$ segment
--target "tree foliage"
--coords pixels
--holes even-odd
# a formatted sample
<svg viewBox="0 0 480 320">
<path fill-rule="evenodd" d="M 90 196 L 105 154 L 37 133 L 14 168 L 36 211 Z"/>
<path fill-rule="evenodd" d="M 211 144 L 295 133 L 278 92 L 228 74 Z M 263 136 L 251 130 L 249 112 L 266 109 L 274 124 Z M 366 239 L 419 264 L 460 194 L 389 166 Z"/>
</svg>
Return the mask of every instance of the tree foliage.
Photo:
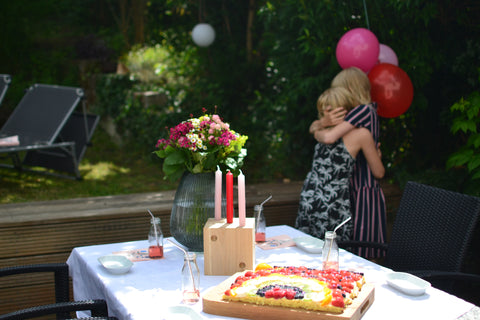
<svg viewBox="0 0 480 320">
<path fill-rule="evenodd" d="M 192 114 L 197 116 L 203 106 L 212 111 L 215 105 L 225 120 L 250 137 L 245 165 L 252 180 L 280 178 L 302 179 L 310 167 L 315 140 L 306 132 L 310 123 L 316 116 L 315 101 L 340 69 L 335 56 L 336 44 L 343 34 L 354 27 L 369 28 L 380 41 L 393 49 L 399 58 L 399 65 L 409 76 L 414 86 L 414 99 L 408 111 L 397 119 L 380 119 L 382 151 L 389 176 L 432 169 L 444 170 L 448 157 L 465 143 L 465 138 L 451 133 L 450 129 L 456 115 L 449 109 L 453 104 L 479 91 L 478 74 L 480 4 L 473 0 L 428 2 L 417 0 L 332 1 L 288 0 L 211 1 L 167 0 L 138 1 L 118 0 L 66 0 L 59 2 L 51 0 L 19 1 L 2 2 L 0 14 L 5 30 L 1 37 L 5 49 L 0 54 L 1 72 L 13 74 L 13 87 L 20 83 L 45 82 L 61 84 L 84 84 L 84 74 L 113 72 L 110 64 L 125 60 L 131 48 L 160 46 L 170 53 L 164 60 L 170 73 L 164 84 L 148 87 L 167 94 L 168 105 L 143 107 L 135 103 L 131 93 L 139 88 L 137 82 L 127 92 L 124 103 L 116 106 L 116 116 L 133 136 L 148 150 L 162 134 L 160 129 Z M 191 31 L 198 22 L 209 22 L 216 30 L 216 41 L 207 48 L 196 47 L 191 40 Z M 95 60 L 94 68 L 79 73 L 79 60 Z M 14 106 L 9 95 L 5 104 Z"/>
</svg>

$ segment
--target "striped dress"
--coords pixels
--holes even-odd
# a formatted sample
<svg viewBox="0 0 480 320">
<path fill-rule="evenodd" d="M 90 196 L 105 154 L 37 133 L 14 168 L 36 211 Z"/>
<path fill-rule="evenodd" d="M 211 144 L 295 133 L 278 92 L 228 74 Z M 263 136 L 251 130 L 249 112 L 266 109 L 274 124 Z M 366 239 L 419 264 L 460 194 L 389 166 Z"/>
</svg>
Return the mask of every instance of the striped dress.
<svg viewBox="0 0 480 320">
<path fill-rule="evenodd" d="M 354 221 L 353 240 L 360 241 L 368 241 L 386 243 L 386 210 L 385 197 L 377 179 L 373 175 L 362 152 L 360 152 L 357 156 L 350 185 L 350 190 L 352 207 L 351 208 Z M 379 122 L 375 103 L 367 105 L 360 105 L 349 112 L 344 120 L 357 127 L 365 127 L 372 133 L 375 143 L 378 144 L 379 134 Z M 381 251 L 372 249 L 360 248 L 356 253 L 361 256 L 367 258 L 376 258 L 385 255 Z"/>
</svg>

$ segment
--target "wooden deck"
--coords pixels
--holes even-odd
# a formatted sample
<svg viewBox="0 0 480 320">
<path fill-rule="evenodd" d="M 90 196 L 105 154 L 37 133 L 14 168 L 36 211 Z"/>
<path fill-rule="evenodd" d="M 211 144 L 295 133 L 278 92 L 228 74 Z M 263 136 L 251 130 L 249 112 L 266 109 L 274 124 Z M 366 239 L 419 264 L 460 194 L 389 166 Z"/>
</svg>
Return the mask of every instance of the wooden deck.
<svg viewBox="0 0 480 320">
<path fill-rule="evenodd" d="M 0 267 L 37 263 L 66 261 L 73 248 L 81 246 L 146 239 L 150 227 L 148 209 L 161 218 L 164 236 L 170 236 L 169 226 L 170 214 L 175 191 L 160 192 L 51 201 L 0 205 Z M 246 191 L 247 217 L 253 217 L 253 206 L 262 203 L 270 194 L 274 197 L 264 205 L 264 209 L 267 225 L 294 225 L 302 182 L 290 182 L 288 183 L 247 185 Z M 37 304 L 52 303 L 53 299 L 49 292 L 52 279 L 22 276 L 16 279 L 0 280 L 0 314 L 28 305 Z M 398 206 L 401 192 L 396 186 L 382 183 L 382 187 L 387 199 L 387 208 L 390 218 Z M 19 293 L 19 288 L 29 288 L 28 293 Z"/>
</svg>

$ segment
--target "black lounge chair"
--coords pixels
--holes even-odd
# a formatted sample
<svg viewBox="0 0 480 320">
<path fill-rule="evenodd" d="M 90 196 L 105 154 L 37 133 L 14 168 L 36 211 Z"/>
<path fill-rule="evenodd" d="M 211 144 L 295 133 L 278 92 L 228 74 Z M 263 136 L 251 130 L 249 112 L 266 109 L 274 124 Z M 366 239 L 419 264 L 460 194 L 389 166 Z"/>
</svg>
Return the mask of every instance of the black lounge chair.
<svg viewBox="0 0 480 320">
<path fill-rule="evenodd" d="M 11 81 L 11 79 L 10 75 L 6 74 L 0 74 L 0 104 L 1 104 L 7 90 Z"/>
<path fill-rule="evenodd" d="M 35 84 L 29 88 L 22 99 L 0 131 L 0 137 L 18 136 L 20 145 L 0 147 L 0 153 L 8 154 L 14 165 L 0 164 L 0 166 L 70 178 L 82 179 L 78 167 L 99 121 L 99 116 L 87 113 L 83 104 L 83 112 L 73 112 L 84 96 L 83 90 L 79 88 L 39 84 Z M 41 167 L 67 173 L 61 174 L 45 170 L 36 170 L 35 167 Z"/>
</svg>

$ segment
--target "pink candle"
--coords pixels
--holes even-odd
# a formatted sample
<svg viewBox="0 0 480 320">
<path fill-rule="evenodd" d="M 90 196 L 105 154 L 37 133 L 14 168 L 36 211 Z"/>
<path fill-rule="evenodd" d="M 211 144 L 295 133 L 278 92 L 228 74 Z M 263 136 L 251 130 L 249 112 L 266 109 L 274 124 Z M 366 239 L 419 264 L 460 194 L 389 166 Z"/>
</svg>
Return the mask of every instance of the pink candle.
<svg viewBox="0 0 480 320">
<path fill-rule="evenodd" d="M 221 213 L 222 193 L 222 173 L 219 167 L 217 167 L 217 170 L 215 174 L 215 219 L 220 221 L 221 217 Z"/>
<path fill-rule="evenodd" d="M 246 213 L 245 196 L 245 177 L 241 171 L 238 177 L 238 191 L 239 221 L 239 226 L 243 227 L 244 226 L 245 226 Z"/>
<path fill-rule="evenodd" d="M 227 223 L 233 223 L 233 175 L 229 170 L 226 176 L 226 197 L 227 205 L 226 209 L 227 219 Z"/>
</svg>

